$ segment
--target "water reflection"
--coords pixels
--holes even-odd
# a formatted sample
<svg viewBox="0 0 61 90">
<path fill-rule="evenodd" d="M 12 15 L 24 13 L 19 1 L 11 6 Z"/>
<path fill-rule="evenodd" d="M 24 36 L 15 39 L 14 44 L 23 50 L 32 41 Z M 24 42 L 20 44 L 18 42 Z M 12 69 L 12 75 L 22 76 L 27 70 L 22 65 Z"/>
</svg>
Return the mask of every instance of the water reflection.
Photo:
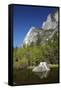
<svg viewBox="0 0 61 90">
<path fill-rule="evenodd" d="M 40 77 L 40 79 L 47 78 L 49 74 L 50 71 L 46 71 L 42 72 L 34 72 L 36 75 Z"/>
</svg>

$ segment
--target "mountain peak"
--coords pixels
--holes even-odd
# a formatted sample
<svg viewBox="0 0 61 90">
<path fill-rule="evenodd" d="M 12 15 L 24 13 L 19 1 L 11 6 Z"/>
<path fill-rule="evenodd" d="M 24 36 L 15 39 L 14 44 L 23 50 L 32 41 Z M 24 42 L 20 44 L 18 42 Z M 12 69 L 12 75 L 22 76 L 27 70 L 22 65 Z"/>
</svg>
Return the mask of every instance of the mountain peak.
<svg viewBox="0 0 61 90">
<path fill-rule="evenodd" d="M 47 30 L 51 29 L 55 29 L 58 25 L 58 11 L 56 11 L 56 12 L 48 15 L 46 21 L 44 21 L 42 25 L 42 29 Z"/>
<path fill-rule="evenodd" d="M 40 28 L 36 28 L 32 26 L 29 30 L 25 37 L 24 41 L 23 42 L 23 46 L 25 43 L 26 47 L 28 45 L 32 45 L 33 43 L 33 45 L 37 44 L 37 43 L 39 39 L 39 44 L 41 44 L 45 43 L 50 39 L 52 38 L 55 33 L 58 29 L 58 11 L 56 11 L 56 12 L 48 15 L 46 21 L 44 21 L 42 25 L 42 29 Z"/>
</svg>

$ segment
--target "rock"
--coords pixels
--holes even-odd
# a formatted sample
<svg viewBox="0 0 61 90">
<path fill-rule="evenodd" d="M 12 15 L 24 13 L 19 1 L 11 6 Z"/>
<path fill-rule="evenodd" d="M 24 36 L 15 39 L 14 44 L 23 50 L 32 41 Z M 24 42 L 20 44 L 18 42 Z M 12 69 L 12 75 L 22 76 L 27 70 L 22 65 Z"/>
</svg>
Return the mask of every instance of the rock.
<svg viewBox="0 0 61 90">
<path fill-rule="evenodd" d="M 50 69 L 47 63 L 48 62 L 40 62 L 40 64 L 34 68 L 33 69 L 32 71 L 35 72 L 41 72 L 50 71 Z"/>
<path fill-rule="evenodd" d="M 43 30 L 55 29 L 58 25 L 58 11 L 57 11 L 53 14 L 49 14 L 46 21 L 43 22 L 42 27 Z"/>
<path fill-rule="evenodd" d="M 23 45 L 21 45 L 26 47 L 29 46 L 38 45 L 38 42 L 40 46 L 40 44 L 44 44 L 47 43 L 49 39 L 51 39 L 54 35 L 57 30 L 58 32 L 58 11 L 54 12 L 56 13 L 50 13 L 47 17 L 46 21 L 43 22 L 42 27 L 38 28 L 34 27 L 30 27 L 30 28 L 25 37 L 23 41 Z"/>
<path fill-rule="evenodd" d="M 24 39 L 23 44 L 24 45 L 27 47 L 27 44 L 29 46 L 34 44 L 35 45 L 37 41 L 38 37 L 37 36 L 39 31 L 40 34 L 42 30 L 38 29 L 34 27 L 31 27 L 26 35 Z"/>
</svg>

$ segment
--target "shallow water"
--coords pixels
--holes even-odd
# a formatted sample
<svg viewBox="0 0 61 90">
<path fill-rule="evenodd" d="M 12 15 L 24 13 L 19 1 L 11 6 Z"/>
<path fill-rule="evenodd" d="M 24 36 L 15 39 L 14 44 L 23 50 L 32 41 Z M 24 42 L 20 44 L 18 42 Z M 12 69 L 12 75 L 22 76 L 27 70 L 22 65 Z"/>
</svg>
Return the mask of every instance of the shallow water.
<svg viewBox="0 0 61 90">
<path fill-rule="evenodd" d="M 32 84 L 45 84 L 49 83 L 47 84 L 52 83 L 58 83 L 59 81 L 59 72 L 58 68 L 52 68 L 49 72 L 39 73 L 35 73 L 31 71 L 33 70 L 29 69 L 20 69 L 22 70 L 18 69 L 19 70 L 14 69 L 13 72 L 14 70 L 13 75 L 13 84 L 15 85 L 19 85 Z"/>
</svg>

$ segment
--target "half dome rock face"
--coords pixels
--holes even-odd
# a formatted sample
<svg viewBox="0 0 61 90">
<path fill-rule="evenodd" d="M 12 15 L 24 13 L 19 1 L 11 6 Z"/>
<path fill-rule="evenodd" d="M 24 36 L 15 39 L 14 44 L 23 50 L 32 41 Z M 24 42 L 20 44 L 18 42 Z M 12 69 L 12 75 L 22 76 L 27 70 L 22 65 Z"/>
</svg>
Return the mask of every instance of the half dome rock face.
<svg viewBox="0 0 61 90">
<path fill-rule="evenodd" d="M 36 44 L 38 33 L 39 31 L 40 35 L 42 30 L 36 29 L 35 27 L 31 27 L 28 33 L 27 33 L 23 42 L 24 45 L 27 45 Z"/>
<path fill-rule="evenodd" d="M 53 14 L 49 14 L 46 21 L 44 23 L 43 21 L 42 28 L 42 29 L 47 30 L 51 29 L 55 29 L 58 25 L 58 11 L 57 11 Z"/>
<path fill-rule="evenodd" d="M 23 42 L 23 47 L 25 44 L 26 47 L 32 45 L 30 46 L 35 45 L 46 44 L 44 43 L 49 42 L 47 41 L 53 37 L 56 32 L 57 34 L 58 28 L 58 12 L 56 12 L 52 14 L 49 14 L 46 21 L 44 23 L 43 21 L 42 28 L 43 29 L 39 28 L 31 27 L 25 37 L 25 38 Z"/>
<path fill-rule="evenodd" d="M 32 31 L 33 33 L 33 29 L 35 29 L 35 27 L 31 27 L 28 33 L 26 34 L 23 44 L 26 43 L 24 44 L 28 44 L 29 38 L 31 36 L 29 36 Z"/>
</svg>

